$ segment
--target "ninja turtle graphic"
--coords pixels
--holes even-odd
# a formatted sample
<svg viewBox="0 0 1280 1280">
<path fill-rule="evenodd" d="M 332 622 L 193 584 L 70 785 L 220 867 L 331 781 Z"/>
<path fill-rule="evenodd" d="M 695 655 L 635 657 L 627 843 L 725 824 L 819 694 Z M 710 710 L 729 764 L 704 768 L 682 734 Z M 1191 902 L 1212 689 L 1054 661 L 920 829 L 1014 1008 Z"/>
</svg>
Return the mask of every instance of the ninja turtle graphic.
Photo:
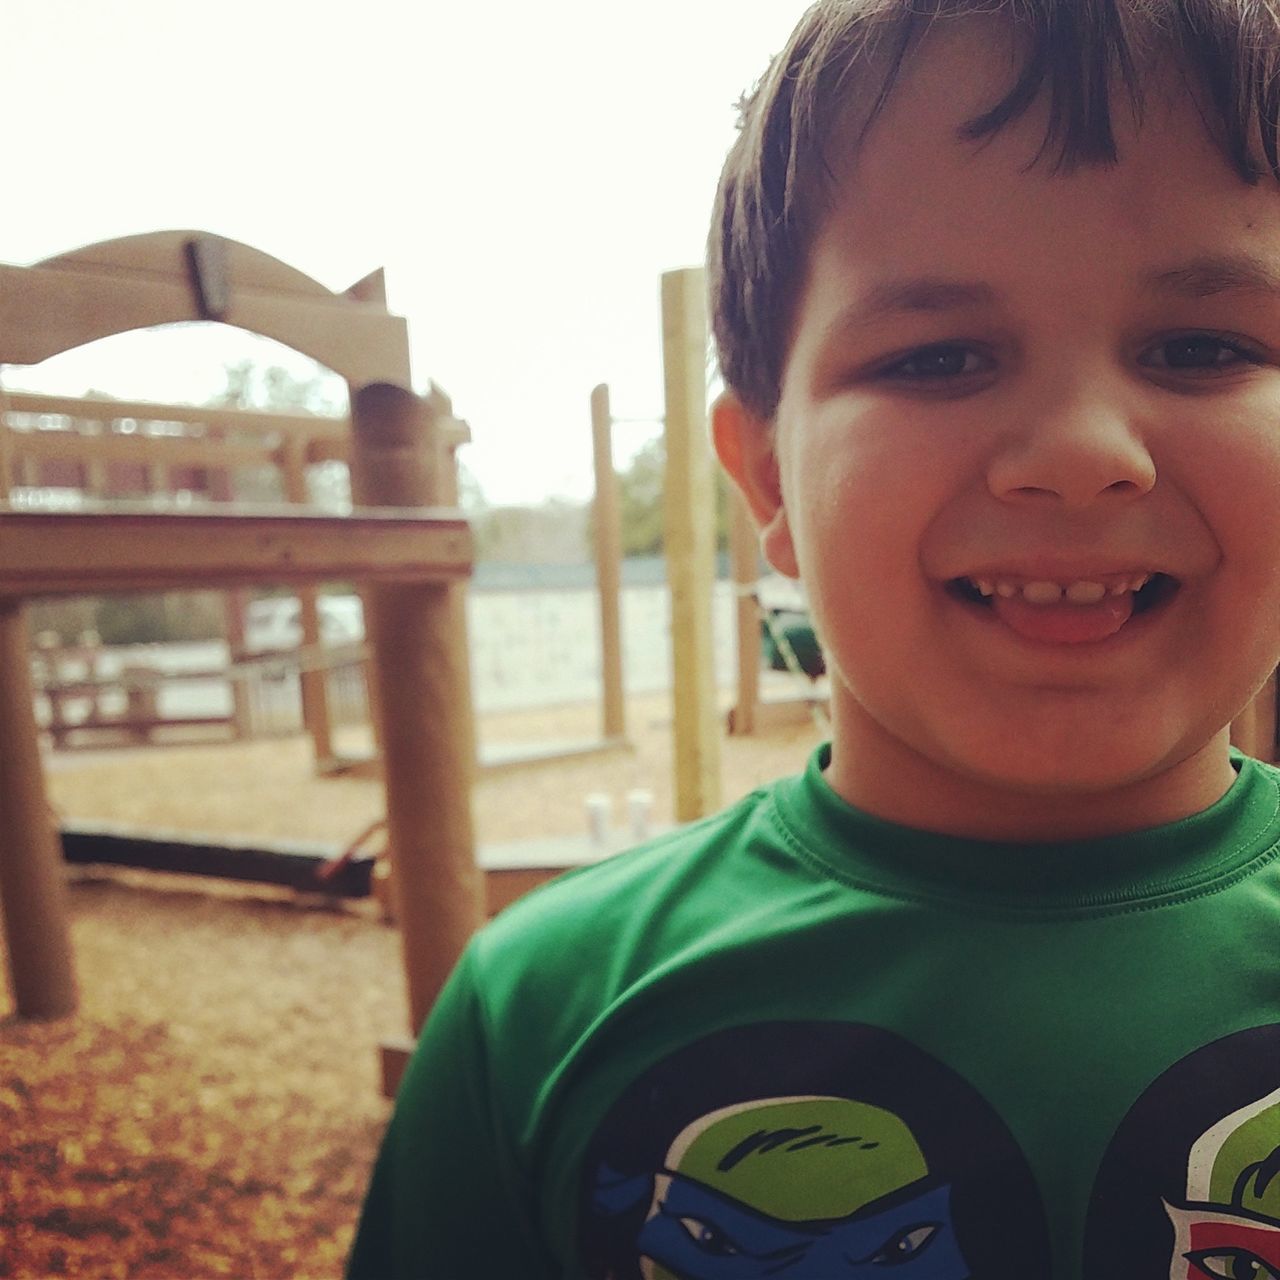
<svg viewBox="0 0 1280 1280">
<path fill-rule="evenodd" d="M 1201 1280 L 1204 1276 L 1231 1280 L 1280 1280 L 1280 1088 L 1231 1114 L 1208 1129 L 1192 1147 L 1188 1163 L 1186 1201 L 1180 1204 L 1164 1204 L 1175 1232 L 1170 1280 Z"/>
<path fill-rule="evenodd" d="M 652 1179 L 635 1180 L 628 1191 L 645 1190 L 651 1203 L 636 1242 L 646 1280 L 748 1280 L 770 1275 L 812 1280 L 882 1274 L 886 1267 L 908 1280 L 963 1280 L 971 1274 L 959 1251 L 950 1219 L 949 1188 L 931 1179 L 922 1152 L 904 1122 L 887 1110 L 840 1098 L 792 1098 L 740 1104 L 706 1116 L 683 1130 L 669 1150 L 665 1168 Z M 616 1203 L 622 1189 L 617 1182 L 600 1189 Z"/>
<path fill-rule="evenodd" d="M 593 1144 L 584 1181 L 583 1247 L 588 1275 L 606 1280 L 844 1280 L 891 1275 L 907 1280 L 961 1280 L 1034 1275 L 1047 1258 L 1039 1202 L 1018 1150 L 987 1105 L 957 1077 L 900 1038 L 867 1026 L 793 1023 L 735 1028 L 687 1046 L 644 1075 L 617 1103 Z"/>
<path fill-rule="evenodd" d="M 1139 1095 L 1111 1139 L 1096 1177 L 1085 1231 L 1083 1273 L 1091 1280 L 1131 1280 L 1135 1276 L 1165 1276 L 1172 1280 L 1280 1280 L 1280 1026 L 1270 1024 L 1233 1033 L 1197 1049 L 1169 1067 Z"/>
</svg>

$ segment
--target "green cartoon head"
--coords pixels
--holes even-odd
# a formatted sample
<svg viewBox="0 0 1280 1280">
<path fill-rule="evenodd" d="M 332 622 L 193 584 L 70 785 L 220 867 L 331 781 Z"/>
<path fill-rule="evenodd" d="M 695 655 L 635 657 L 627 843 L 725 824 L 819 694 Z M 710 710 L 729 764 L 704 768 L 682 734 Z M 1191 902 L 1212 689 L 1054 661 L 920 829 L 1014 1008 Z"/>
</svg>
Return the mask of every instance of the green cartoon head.
<svg viewBox="0 0 1280 1280">
<path fill-rule="evenodd" d="M 786 1221 L 843 1218 L 927 1175 L 928 1169 L 920 1147 L 904 1122 L 891 1112 L 866 1103 L 834 1097 L 806 1097 L 746 1103 L 716 1111 L 690 1124 L 676 1139 L 667 1156 L 668 1169 L 770 1217 Z"/>
<path fill-rule="evenodd" d="M 1193 1146 L 1188 1163 L 1187 1197 L 1188 1201 L 1234 1208 L 1280 1223 L 1280 1124 L 1280 1089 L 1228 1115 L 1209 1129 Z"/>
</svg>

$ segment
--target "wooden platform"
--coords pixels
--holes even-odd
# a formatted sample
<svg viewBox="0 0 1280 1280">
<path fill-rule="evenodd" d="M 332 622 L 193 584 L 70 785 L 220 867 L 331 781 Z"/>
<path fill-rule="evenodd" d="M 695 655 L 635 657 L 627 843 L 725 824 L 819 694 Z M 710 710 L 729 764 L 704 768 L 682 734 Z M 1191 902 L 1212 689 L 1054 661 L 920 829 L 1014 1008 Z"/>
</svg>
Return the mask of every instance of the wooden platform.
<svg viewBox="0 0 1280 1280">
<path fill-rule="evenodd" d="M 472 562 L 472 539 L 466 522 L 455 513 L 361 511 L 339 518 L 271 509 L 245 513 L 157 511 L 146 506 L 61 512 L 34 512 L 0 504 L 0 596 L 36 596 L 188 588 L 194 583 L 211 590 L 268 583 L 284 584 L 335 581 L 436 583 L 466 578 Z"/>
</svg>

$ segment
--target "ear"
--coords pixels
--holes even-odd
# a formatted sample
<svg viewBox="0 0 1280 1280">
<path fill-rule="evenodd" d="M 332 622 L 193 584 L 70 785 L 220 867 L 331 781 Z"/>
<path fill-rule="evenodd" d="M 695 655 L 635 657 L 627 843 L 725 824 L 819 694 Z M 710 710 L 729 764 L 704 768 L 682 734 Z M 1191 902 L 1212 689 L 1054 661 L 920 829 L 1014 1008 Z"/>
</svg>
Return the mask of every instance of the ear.
<svg viewBox="0 0 1280 1280">
<path fill-rule="evenodd" d="M 713 441 L 719 460 L 741 492 L 760 531 L 761 548 L 768 563 L 780 573 L 796 579 L 800 576 L 780 481 L 780 473 L 775 449 L 773 424 L 752 414 L 732 392 L 725 392 L 713 403 L 711 415 Z"/>
</svg>

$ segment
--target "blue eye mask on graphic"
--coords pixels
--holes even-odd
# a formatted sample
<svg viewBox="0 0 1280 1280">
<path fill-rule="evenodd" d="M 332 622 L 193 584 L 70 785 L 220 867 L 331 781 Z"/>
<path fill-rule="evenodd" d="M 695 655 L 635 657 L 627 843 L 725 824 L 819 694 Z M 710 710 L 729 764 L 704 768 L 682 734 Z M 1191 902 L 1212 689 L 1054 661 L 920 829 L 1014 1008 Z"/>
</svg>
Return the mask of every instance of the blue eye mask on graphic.
<svg viewBox="0 0 1280 1280">
<path fill-rule="evenodd" d="M 743 1280 L 779 1276 L 794 1280 L 838 1280 L 860 1276 L 883 1276 L 887 1268 L 905 1280 L 966 1280 L 970 1275 L 952 1224 L 949 1186 L 932 1177 L 919 1144 L 901 1118 L 885 1109 L 845 1098 L 795 1097 L 751 1101 L 713 1112 L 688 1125 L 672 1143 L 660 1172 L 628 1178 L 602 1166 L 595 1180 L 595 1210 L 609 1217 L 634 1210 L 647 1201 L 650 1209 L 636 1239 L 636 1255 L 650 1264 L 644 1274 L 656 1280 Z"/>
<path fill-rule="evenodd" d="M 680 1280 L 762 1280 L 766 1277 L 785 1277 L 789 1280 L 839 1280 L 886 1275 L 886 1270 L 906 1280 L 964 1280 L 971 1275 L 960 1252 L 951 1221 L 949 1186 L 935 1186 L 876 1212 L 861 1211 L 837 1222 L 787 1223 L 734 1203 L 688 1179 L 672 1176 L 654 1214 L 645 1222 L 637 1240 L 638 1252 Z"/>
</svg>

